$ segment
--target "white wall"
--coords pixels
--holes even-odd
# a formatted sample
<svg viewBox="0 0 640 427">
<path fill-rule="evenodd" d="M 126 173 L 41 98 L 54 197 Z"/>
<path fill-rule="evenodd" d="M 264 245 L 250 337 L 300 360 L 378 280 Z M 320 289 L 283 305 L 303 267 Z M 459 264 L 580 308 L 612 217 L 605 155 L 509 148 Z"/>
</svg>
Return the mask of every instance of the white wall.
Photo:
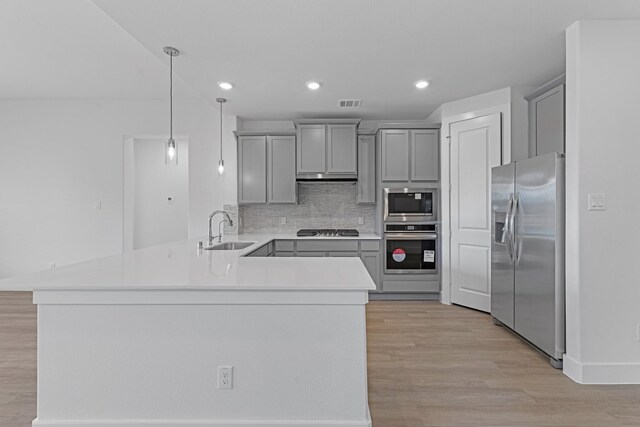
<svg viewBox="0 0 640 427">
<path fill-rule="evenodd" d="M 0 140 L 4 141 L 0 163 L 0 278 L 47 268 L 50 261 L 62 265 L 116 253 L 122 251 L 123 195 L 123 136 L 166 135 L 168 131 L 168 108 L 166 100 L 0 100 Z M 216 174 L 219 149 L 219 114 L 217 108 L 202 100 L 177 100 L 174 109 L 174 133 L 189 137 L 190 160 L 189 169 L 189 236 L 206 235 L 208 213 L 223 206 L 225 179 Z M 96 200 L 102 200 L 102 211 L 93 210 Z"/>
<path fill-rule="evenodd" d="M 640 324 L 640 286 L 638 276 L 640 198 L 638 194 L 640 147 L 637 128 L 640 66 L 640 21 L 583 21 L 573 25 L 567 30 L 566 137 L 567 235 L 566 285 L 567 313 L 567 347 L 564 372 L 577 381 L 587 383 L 640 383 L 640 343 L 638 339 Z M 587 210 L 587 193 L 606 193 L 607 210 L 602 212 Z"/>
</svg>

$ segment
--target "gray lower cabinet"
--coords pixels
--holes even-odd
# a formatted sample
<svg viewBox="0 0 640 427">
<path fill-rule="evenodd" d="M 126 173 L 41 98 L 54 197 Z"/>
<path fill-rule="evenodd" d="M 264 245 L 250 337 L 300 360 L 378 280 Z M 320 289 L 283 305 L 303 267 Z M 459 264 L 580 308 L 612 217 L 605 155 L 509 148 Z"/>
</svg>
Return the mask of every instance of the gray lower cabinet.
<svg viewBox="0 0 640 427">
<path fill-rule="evenodd" d="M 291 135 L 284 136 L 238 136 L 238 204 L 289 203 L 297 203 L 297 192 L 295 162 L 295 136 Z"/>
<path fill-rule="evenodd" d="M 309 251 L 306 251 L 302 252 L 297 252 L 295 256 L 300 257 L 323 257 L 327 256 L 327 252 Z"/>
<path fill-rule="evenodd" d="M 565 153 L 565 84 L 562 83 L 529 100 L 529 121 L 530 157 L 537 156 L 554 152 Z"/>
<path fill-rule="evenodd" d="M 270 257 L 275 255 L 273 242 L 269 242 L 246 255 L 248 257 Z"/>
<path fill-rule="evenodd" d="M 303 240 L 276 240 L 272 242 L 271 246 L 265 245 L 251 252 L 248 256 L 303 257 L 359 257 L 375 283 L 378 291 L 381 289 L 380 277 L 381 271 L 380 258 L 380 240 L 350 240 L 305 239 Z"/>
<path fill-rule="evenodd" d="M 394 130 L 383 130 L 379 132 L 381 151 L 381 181 L 386 182 L 418 183 L 439 180 L 439 131 L 435 129 L 398 129 Z"/>
<path fill-rule="evenodd" d="M 356 193 L 356 204 L 376 204 L 376 154 L 375 135 L 358 135 L 358 179 Z"/>
<path fill-rule="evenodd" d="M 238 138 L 238 204 L 263 203 L 267 203 L 267 189 L 266 185 L 267 167 L 267 149 L 266 136 L 242 136 Z"/>
<path fill-rule="evenodd" d="M 380 268 L 381 270 L 380 261 L 380 254 L 378 251 L 374 252 L 364 252 L 364 251 L 360 253 L 360 257 L 367 270 L 376 284 L 379 291 L 380 289 Z"/>
</svg>

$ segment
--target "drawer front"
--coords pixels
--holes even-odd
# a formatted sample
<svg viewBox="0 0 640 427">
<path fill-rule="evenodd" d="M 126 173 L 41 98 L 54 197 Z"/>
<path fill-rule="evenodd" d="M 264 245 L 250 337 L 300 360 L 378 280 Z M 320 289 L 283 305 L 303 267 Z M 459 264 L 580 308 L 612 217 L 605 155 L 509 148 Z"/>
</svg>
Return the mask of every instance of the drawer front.
<svg viewBox="0 0 640 427">
<path fill-rule="evenodd" d="M 345 251 L 343 252 L 329 252 L 328 255 L 330 257 L 358 257 L 359 253 L 356 251 Z"/>
<path fill-rule="evenodd" d="M 331 240 L 299 240 L 297 243 L 297 249 L 298 253 L 308 251 L 358 251 L 358 241 L 356 240 L 341 241 Z"/>
<path fill-rule="evenodd" d="M 324 257 L 326 256 L 326 252 L 322 252 L 311 251 L 307 252 L 298 252 L 297 255 L 299 257 Z"/>
<path fill-rule="evenodd" d="M 275 250 L 278 252 L 293 252 L 294 250 L 294 243 L 293 241 L 283 240 L 276 240 L 275 243 Z"/>
<path fill-rule="evenodd" d="M 418 280 L 414 281 L 392 280 L 384 280 L 382 290 L 385 292 L 440 292 L 440 282 L 436 281 Z"/>
<path fill-rule="evenodd" d="M 360 240 L 361 250 L 364 251 L 379 251 L 380 247 L 380 241 L 376 240 L 362 240 L 361 242 Z"/>
</svg>

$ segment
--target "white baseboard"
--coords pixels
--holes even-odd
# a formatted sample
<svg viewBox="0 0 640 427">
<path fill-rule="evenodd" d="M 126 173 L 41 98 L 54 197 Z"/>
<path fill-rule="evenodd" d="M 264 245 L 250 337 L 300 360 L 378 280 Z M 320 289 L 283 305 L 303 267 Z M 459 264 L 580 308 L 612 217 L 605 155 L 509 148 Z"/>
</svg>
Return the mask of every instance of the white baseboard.
<svg viewBox="0 0 640 427">
<path fill-rule="evenodd" d="M 563 358 L 563 373 L 576 382 L 582 384 L 640 384 L 640 363 L 581 363 L 570 357 L 565 354 Z"/>
<path fill-rule="evenodd" d="M 235 420 L 40 420 L 36 418 L 33 422 L 31 426 L 66 427 L 178 427 L 182 426 L 205 427 L 319 427 L 371 427 L 371 420 L 369 415 L 367 420 L 359 421 L 326 421 L 328 420 L 316 421 L 309 420 L 301 421 L 281 421 L 271 420 L 267 421 L 253 420 L 249 421 Z"/>
</svg>

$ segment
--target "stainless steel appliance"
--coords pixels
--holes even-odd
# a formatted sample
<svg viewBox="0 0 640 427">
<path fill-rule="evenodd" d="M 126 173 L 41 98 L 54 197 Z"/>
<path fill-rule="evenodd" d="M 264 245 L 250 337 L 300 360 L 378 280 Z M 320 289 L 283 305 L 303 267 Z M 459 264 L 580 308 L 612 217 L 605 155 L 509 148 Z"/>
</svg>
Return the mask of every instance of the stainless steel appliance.
<svg viewBox="0 0 640 427">
<path fill-rule="evenodd" d="M 384 188 L 384 222 L 406 222 L 417 223 L 437 220 L 437 212 L 436 207 L 437 193 L 436 189 L 390 188 Z"/>
<path fill-rule="evenodd" d="M 297 232 L 297 236 L 302 237 L 355 237 L 359 236 L 359 232 L 355 229 L 302 229 Z"/>
<path fill-rule="evenodd" d="M 437 224 L 386 224 L 384 236 L 384 274 L 437 274 L 439 261 Z"/>
<path fill-rule="evenodd" d="M 552 153 L 492 168 L 492 177 L 491 313 L 495 322 L 511 329 L 549 357 L 553 367 L 561 367 L 565 344 L 564 214 L 565 201 L 564 192 L 564 159 L 562 154 Z"/>
</svg>

